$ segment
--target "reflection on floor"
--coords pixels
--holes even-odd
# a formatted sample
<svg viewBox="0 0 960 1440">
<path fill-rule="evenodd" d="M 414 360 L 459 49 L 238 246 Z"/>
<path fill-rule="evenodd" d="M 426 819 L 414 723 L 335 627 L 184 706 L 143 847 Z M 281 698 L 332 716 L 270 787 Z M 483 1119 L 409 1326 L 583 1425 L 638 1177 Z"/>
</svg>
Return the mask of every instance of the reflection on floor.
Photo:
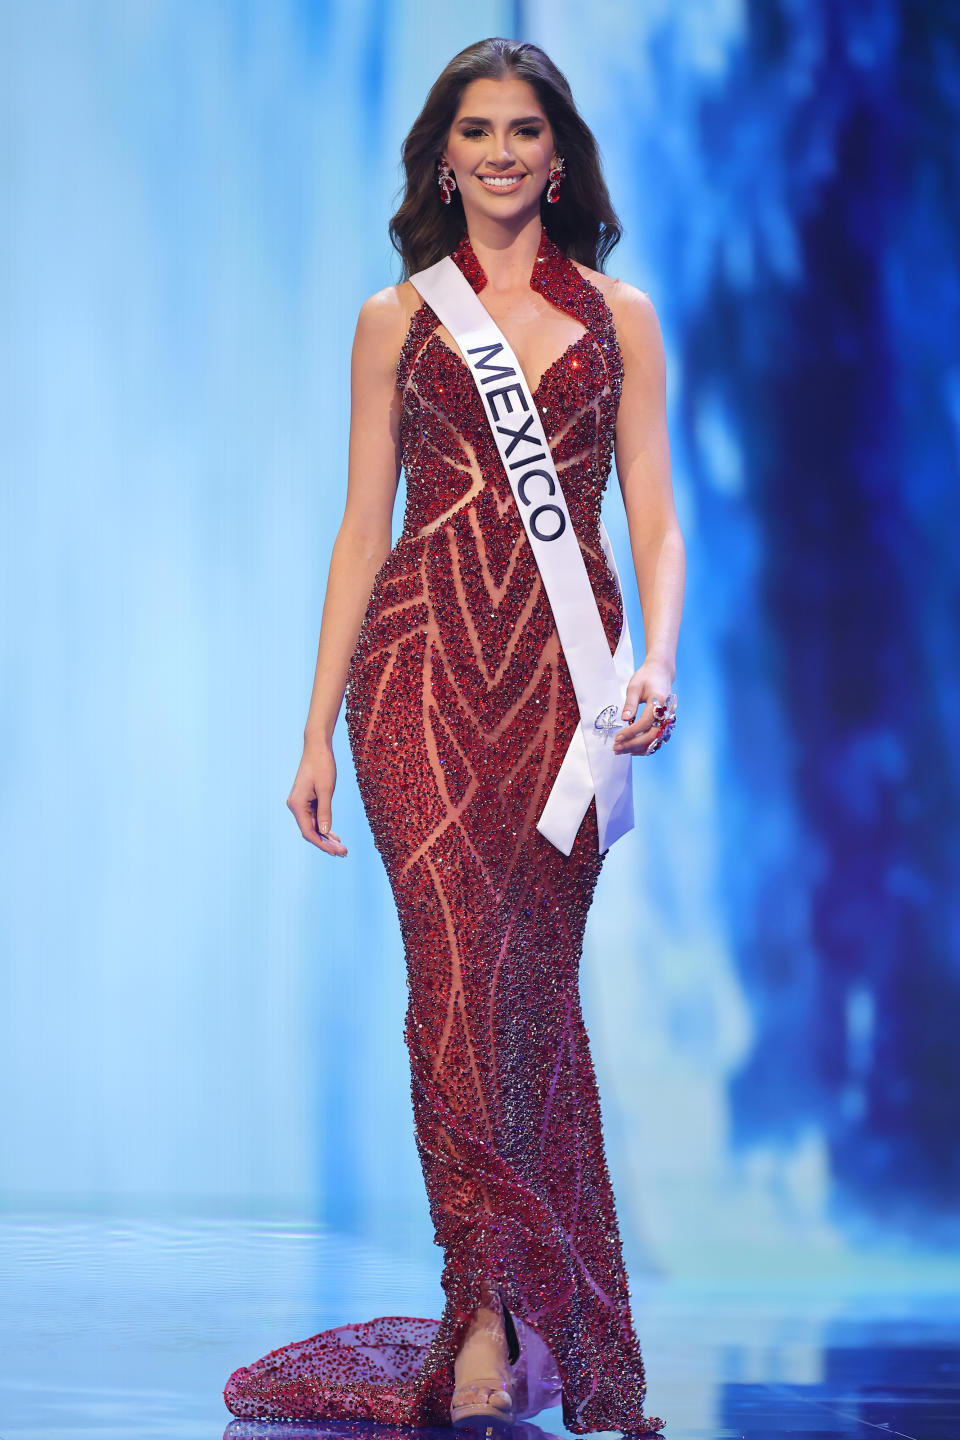
<svg viewBox="0 0 960 1440">
<path fill-rule="evenodd" d="M 449 1440 L 450 1431 L 415 1431 L 363 1425 L 277 1424 L 232 1420 L 223 1403 L 222 1388 L 229 1373 L 278 1345 L 335 1324 L 391 1313 L 438 1314 L 440 1255 L 430 1243 L 389 1250 L 315 1225 L 238 1220 L 18 1214 L 0 1216 L 0 1440 L 248 1440 L 362 1436 L 364 1440 Z M 880 1433 L 919 1440 L 960 1440 L 960 1293 L 952 1264 L 865 1262 L 859 1277 L 843 1266 L 843 1278 L 791 1265 L 792 1280 L 725 1278 L 640 1280 L 628 1254 L 634 1311 L 648 1375 L 648 1412 L 665 1417 L 664 1440 L 873 1437 Z M 515 1440 L 566 1435 L 558 1409 L 514 1429 Z"/>
</svg>

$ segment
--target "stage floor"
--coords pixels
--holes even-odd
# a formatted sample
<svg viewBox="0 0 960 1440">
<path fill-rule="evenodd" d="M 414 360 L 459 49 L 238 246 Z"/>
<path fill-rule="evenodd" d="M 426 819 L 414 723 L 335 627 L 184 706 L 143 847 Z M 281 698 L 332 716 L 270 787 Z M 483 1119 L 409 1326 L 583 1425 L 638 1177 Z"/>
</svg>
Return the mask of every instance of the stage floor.
<svg viewBox="0 0 960 1440">
<path fill-rule="evenodd" d="M 0 1217 L 0 1440 L 240 1440 L 343 1435 L 396 1436 L 378 1426 L 272 1425 L 231 1419 L 221 1392 L 229 1372 L 275 1347 L 333 1325 L 389 1313 L 435 1317 L 440 1309 L 439 1252 L 422 1238 L 380 1245 L 315 1224 L 244 1219 L 9 1213 Z M 768 1256 L 765 1276 L 720 1275 L 644 1278 L 627 1251 L 633 1305 L 648 1377 L 648 1412 L 665 1418 L 664 1440 L 874 1437 L 878 1433 L 915 1440 L 960 1440 L 960 1291 L 934 1257 L 891 1267 L 865 1259 L 859 1275 L 843 1264 L 836 1275 L 791 1261 L 776 1279 Z M 566 1435 L 558 1409 L 517 1428 L 517 1440 Z M 449 1440 L 450 1430 L 402 1433 Z"/>
</svg>

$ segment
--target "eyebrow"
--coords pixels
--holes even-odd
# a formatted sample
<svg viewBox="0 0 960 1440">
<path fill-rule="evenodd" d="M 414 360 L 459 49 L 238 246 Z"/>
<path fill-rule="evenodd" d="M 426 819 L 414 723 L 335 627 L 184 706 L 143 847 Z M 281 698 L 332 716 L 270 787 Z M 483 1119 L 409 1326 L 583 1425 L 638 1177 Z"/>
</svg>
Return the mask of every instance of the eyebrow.
<svg viewBox="0 0 960 1440">
<path fill-rule="evenodd" d="M 486 117 L 466 116 L 460 116 L 456 123 L 464 124 L 465 123 L 491 125 L 492 123 L 490 119 Z M 512 120 L 510 124 L 514 126 L 524 124 L 535 123 L 545 123 L 545 118 L 541 115 L 533 115 Z"/>
</svg>

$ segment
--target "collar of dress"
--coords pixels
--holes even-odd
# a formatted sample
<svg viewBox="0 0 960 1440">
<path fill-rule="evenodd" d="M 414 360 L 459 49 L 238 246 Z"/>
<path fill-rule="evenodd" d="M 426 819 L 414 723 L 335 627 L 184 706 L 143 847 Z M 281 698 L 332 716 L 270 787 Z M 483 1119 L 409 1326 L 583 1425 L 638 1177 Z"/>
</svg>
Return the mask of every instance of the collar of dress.
<svg viewBox="0 0 960 1440">
<path fill-rule="evenodd" d="M 541 293 L 556 289 L 558 281 L 574 290 L 581 277 L 575 266 L 550 238 L 546 229 L 542 227 L 540 239 L 530 278 L 530 287 Z M 468 231 L 464 232 L 450 257 L 468 280 L 475 292 L 479 293 L 487 284 L 487 278 L 470 242 Z"/>
</svg>

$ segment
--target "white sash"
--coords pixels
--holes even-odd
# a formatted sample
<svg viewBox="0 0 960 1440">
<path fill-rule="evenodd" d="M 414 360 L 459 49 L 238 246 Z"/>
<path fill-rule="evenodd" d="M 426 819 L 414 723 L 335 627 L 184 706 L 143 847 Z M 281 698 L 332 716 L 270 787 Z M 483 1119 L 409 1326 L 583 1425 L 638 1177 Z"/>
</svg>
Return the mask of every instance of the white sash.
<svg viewBox="0 0 960 1440">
<path fill-rule="evenodd" d="M 621 726 L 626 687 L 635 670 L 626 609 L 612 548 L 602 519 L 599 524 L 600 542 L 621 596 L 624 618 L 616 652 L 612 655 L 536 405 L 514 353 L 466 277 L 449 256 L 409 278 L 458 344 L 478 389 L 550 602 L 581 717 L 535 828 L 568 856 L 592 796 L 597 794 L 598 850 L 604 851 L 634 826 L 631 755 L 613 751 L 611 736 Z"/>
</svg>

